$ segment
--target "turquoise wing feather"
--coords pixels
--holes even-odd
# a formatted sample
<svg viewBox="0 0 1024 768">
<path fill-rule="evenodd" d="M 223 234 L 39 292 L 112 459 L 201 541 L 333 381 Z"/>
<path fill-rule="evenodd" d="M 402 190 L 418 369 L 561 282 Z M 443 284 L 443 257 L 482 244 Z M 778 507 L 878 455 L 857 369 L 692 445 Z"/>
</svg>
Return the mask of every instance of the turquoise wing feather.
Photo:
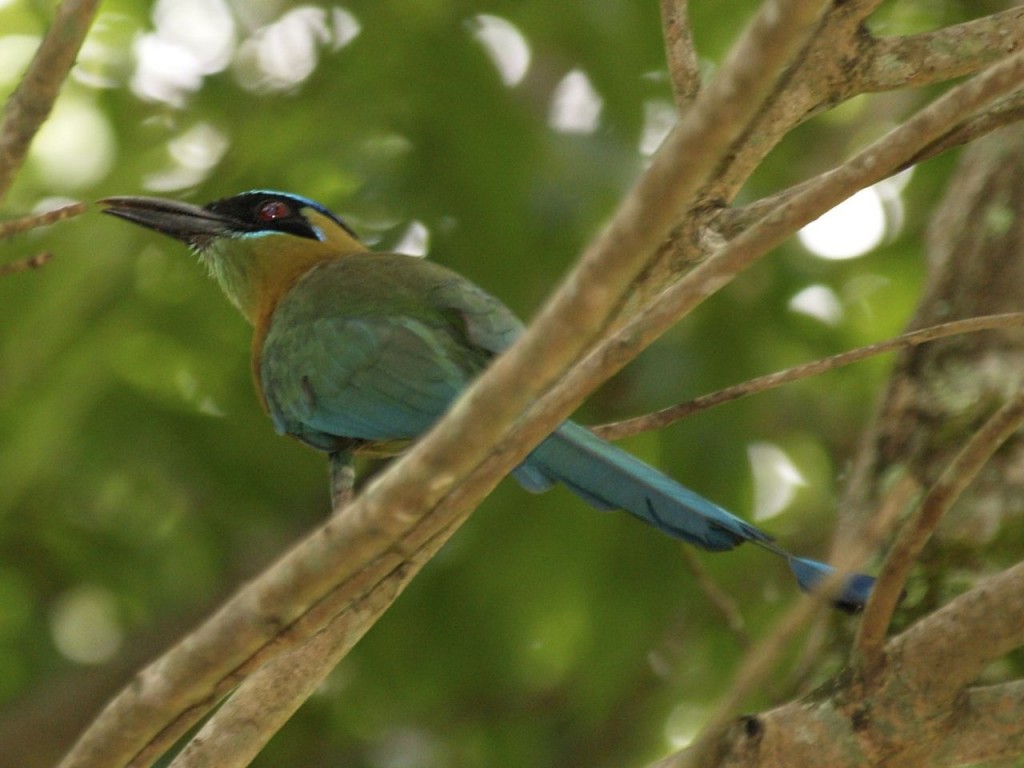
<svg viewBox="0 0 1024 768">
<path fill-rule="evenodd" d="M 449 405 L 474 372 L 450 356 L 443 335 L 416 319 L 400 317 L 375 317 L 367 318 L 325 317 L 300 335 L 286 329 L 267 338 L 261 372 L 269 410 L 279 431 L 293 434 L 319 447 L 329 450 L 333 436 L 368 441 L 412 439 L 426 430 Z"/>
<path fill-rule="evenodd" d="M 426 431 L 493 356 L 511 344 L 523 326 L 500 302 L 459 276 L 429 262 L 399 255 L 367 254 L 324 265 L 302 279 L 279 304 L 260 353 L 259 380 L 276 428 L 323 450 L 333 451 L 350 440 L 377 442 L 411 439 Z"/>
</svg>

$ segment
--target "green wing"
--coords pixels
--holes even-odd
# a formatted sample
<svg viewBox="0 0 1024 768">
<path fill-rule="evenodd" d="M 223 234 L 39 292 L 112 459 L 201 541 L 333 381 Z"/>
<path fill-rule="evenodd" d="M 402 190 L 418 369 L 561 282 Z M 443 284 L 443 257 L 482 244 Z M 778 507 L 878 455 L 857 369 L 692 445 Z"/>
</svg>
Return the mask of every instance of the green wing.
<svg viewBox="0 0 1024 768">
<path fill-rule="evenodd" d="M 445 410 L 466 385 L 521 332 L 521 324 L 501 303 L 464 279 L 436 265 L 407 257 L 376 254 L 360 259 L 357 269 L 343 261 L 316 270 L 299 282 L 277 308 L 260 356 L 260 382 L 276 428 L 323 450 L 338 450 L 352 440 L 376 442 L 411 439 L 425 431 Z"/>
</svg>

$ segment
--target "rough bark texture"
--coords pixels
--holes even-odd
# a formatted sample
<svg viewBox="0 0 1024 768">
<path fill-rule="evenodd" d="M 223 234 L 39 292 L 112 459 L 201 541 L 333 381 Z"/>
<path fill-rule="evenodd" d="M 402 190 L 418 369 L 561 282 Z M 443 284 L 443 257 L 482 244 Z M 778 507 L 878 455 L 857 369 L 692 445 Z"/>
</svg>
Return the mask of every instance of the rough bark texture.
<svg viewBox="0 0 1024 768">
<path fill-rule="evenodd" d="M 711 753 L 696 761 L 685 751 L 657 764 L 657 768 L 689 768 L 696 765 L 759 768 L 798 766 L 805 768 L 937 767 L 969 764 L 1017 755 L 1024 732 L 1020 712 L 1023 690 L 1019 682 L 981 687 L 970 687 L 986 666 L 1024 641 L 1024 565 L 1018 565 L 992 578 L 912 626 L 887 644 L 885 668 L 869 679 L 855 672 L 842 675 L 808 696 L 765 713 L 739 718 L 718 740 Z"/>
<path fill-rule="evenodd" d="M 907 472 L 923 487 L 928 487 L 970 433 L 1024 383 L 1024 331 L 1004 330 L 965 335 L 914 348 L 900 355 L 881 403 L 875 429 L 865 443 L 859 462 L 861 470 L 844 507 L 857 518 L 876 503 L 891 477 Z M 949 320 L 1020 309 L 1024 285 L 1024 130 L 1011 126 L 966 149 L 943 202 L 934 215 L 927 245 L 928 274 L 924 293 L 909 327 L 914 329 Z M 940 540 L 974 549 L 993 541 L 1007 521 L 1020 518 L 1024 507 L 1024 438 L 1018 436 L 1007 443 L 957 504 L 940 529 Z"/>
</svg>

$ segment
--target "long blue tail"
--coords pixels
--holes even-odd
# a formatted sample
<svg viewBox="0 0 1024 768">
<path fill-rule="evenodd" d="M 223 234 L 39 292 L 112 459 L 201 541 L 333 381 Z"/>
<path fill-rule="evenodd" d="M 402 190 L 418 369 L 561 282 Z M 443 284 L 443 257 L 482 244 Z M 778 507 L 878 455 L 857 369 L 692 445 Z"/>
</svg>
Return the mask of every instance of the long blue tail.
<svg viewBox="0 0 1024 768">
<path fill-rule="evenodd" d="M 622 509 L 669 535 L 710 551 L 726 551 L 748 540 L 786 559 L 802 590 L 811 591 L 832 572 L 831 567 L 817 561 L 792 555 L 776 545 L 770 535 L 683 486 L 661 472 L 572 422 L 566 422 L 532 452 L 513 474 L 526 489 L 535 492 L 545 491 L 560 482 L 594 507 L 603 510 Z M 855 574 L 847 578 L 840 593 L 832 600 L 837 607 L 850 611 L 860 610 L 866 602 L 875 580 L 867 575 Z"/>
</svg>

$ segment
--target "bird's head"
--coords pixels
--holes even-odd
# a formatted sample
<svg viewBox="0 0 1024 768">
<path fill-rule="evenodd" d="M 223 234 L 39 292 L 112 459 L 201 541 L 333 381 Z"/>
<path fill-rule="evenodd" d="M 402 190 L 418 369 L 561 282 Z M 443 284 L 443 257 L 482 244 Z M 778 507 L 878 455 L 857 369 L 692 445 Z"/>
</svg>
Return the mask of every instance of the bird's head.
<svg viewBox="0 0 1024 768">
<path fill-rule="evenodd" d="M 252 322 L 272 305 L 298 278 L 316 264 L 366 250 L 346 223 L 322 205 L 301 196 L 269 190 L 254 190 L 218 200 L 203 206 L 153 197 L 110 197 L 99 201 L 105 212 L 183 241 L 200 256 L 229 298 Z"/>
</svg>

